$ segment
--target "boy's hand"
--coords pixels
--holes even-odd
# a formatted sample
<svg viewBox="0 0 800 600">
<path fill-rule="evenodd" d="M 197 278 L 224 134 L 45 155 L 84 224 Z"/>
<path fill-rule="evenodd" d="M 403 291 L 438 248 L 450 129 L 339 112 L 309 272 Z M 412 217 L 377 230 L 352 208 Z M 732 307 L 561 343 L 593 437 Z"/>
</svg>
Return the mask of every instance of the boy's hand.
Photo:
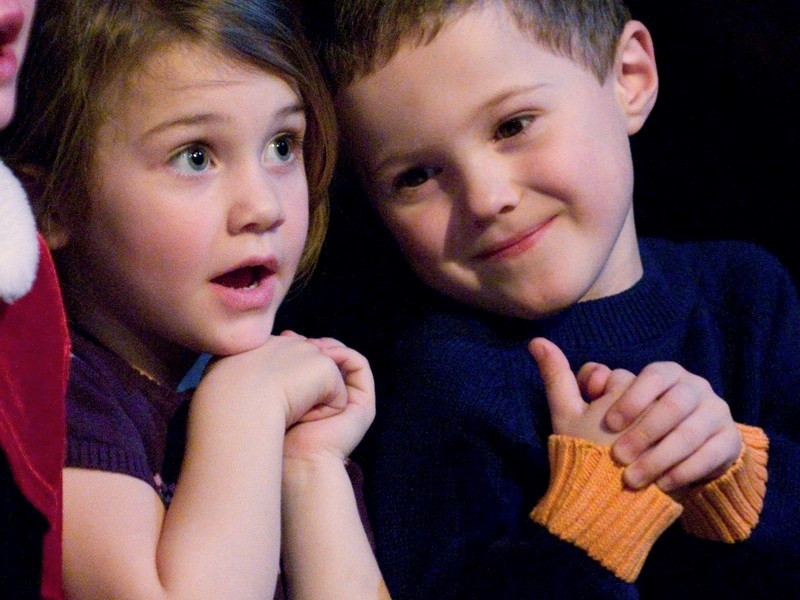
<svg viewBox="0 0 800 600">
<path fill-rule="evenodd" d="M 732 465 L 741 451 L 741 439 L 726 402 L 716 395 L 706 380 L 687 371 L 678 364 L 670 362 L 648 364 L 612 405 L 605 417 L 605 427 L 612 432 L 622 432 L 613 447 L 613 456 L 622 463 L 628 465 L 624 475 L 626 483 L 637 489 L 654 482 L 665 492 L 674 492 L 689 485 L 718 477 Z"/>
<path fill-rule="evenodd" d="M 620 369 L 613 371 L 602 365 L 591 363 L 584 366 L 576 377 L 571 370 L 567 359 L 557 346 L 544 338 L 535 338 L 529 344 L 529 350 L 536 361 L 545 385 L 554 433 L 581 438 L 603 446 L 612 446 L 620 434 L 605 427 L 604 420 L 607 411 L 627 388 L 634 379 L 633 373 Z M 590 403 L 584 401 L 582 392 L 595 400 Z"/>
<path fill-rule="evenodd" d="M 360 441 L 374 418 L 375 410 L 374 382 L 368 362 L 365 357 L 332 338 L 306 339 L 293 332 L 283 332 L 283 336 L 303 339 L 317 348 L 337 365 L 344 383 L 347 403 L 343 411 L 320 419 L 302 419 L 287 431 L 284 446 L 284 457 L 289 458 L 307 458 L 325 453 L 334 455 L 342 460 L 349 455 Z"/>
</svg>

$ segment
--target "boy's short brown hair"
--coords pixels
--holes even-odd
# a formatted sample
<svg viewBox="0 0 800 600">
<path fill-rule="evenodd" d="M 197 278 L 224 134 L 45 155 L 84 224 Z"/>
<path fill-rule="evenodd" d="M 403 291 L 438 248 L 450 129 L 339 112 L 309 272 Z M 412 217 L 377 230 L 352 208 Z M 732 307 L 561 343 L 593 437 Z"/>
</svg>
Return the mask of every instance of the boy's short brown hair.
<svg viewBox="0 0 800 600">
<path fill-rule="evenodd" d="M 333 14 L 327 23 L 320 23 L 317 36 L 334 92 L 385 65 L 403 44 L 410 42 L 415 45 L 425 44 L 431 41 L 448 20 L 488 1 L 502 2 L 516 20 L 521 30 L 530 33 L 534 40 L 554 52 L 577 61 L 593 73 L 602 83 L 614 64 L 617 40 L 631 14 L 622 0 L 334 0 Z"/>
</svg>

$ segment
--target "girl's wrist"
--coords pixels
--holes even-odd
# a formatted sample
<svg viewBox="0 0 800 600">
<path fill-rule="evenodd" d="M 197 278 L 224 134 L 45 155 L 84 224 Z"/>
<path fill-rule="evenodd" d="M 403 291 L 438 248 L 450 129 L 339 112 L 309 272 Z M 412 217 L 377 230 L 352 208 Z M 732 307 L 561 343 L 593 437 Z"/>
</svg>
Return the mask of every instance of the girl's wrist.
<svg viewBox="0 0 800 600">
<path fill-rule="evenodd" d="M 320 451 L 304 455 L 295 454 L 288 456 L 284 452 L 283 465 L 283 483 L 284 491 L 309 489 L 313 487 L 320 487 L 333 480 L 337 480 L 343 477 L 349 479 L 346 469 L 346 465 L 349 459 L 335 452 L 327 451 Z"/>
</svg>

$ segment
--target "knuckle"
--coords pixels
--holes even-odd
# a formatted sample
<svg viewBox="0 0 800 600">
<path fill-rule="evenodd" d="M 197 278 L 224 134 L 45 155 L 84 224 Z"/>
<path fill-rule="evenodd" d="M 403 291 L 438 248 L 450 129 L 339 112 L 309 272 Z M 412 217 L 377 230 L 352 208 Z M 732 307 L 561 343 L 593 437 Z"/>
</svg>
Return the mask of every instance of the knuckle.
<svg viewBox="0 0 800 600">
<path fill-rule="evenodd" d="M 624 434 L 624 442 L 637 452 L 640 452 L 649 447 L 656 438 L 654 432 L 651 427 L 644 423 L 639 423 Z"/>
<path fill-rule="evenodd" d="M 639 377 L 650 386 L 660 389 L 662 389 L 668 385 L 668 368 L 666 367 L 667 363 L 651 363 L 642 370 Z"/>
<path fill-rule="evenodd" d="M 679 387 L 672 390 L 659 401 L 659 410 L 663 411 L 667 419 L 673 423 L 677 423 L 687 416 L 695 404 L 692 400 L 691 395 L 686 393 L 686 390 Z"/>
<path fill-rule="evenodd" d="M 700 447 L 705 440 L 705 435 L 703 431 L 695 425 L 691 424 L 686 424 L 675 430 L 676 440 L 681 447 L 689 451 L 693 451 Z"/>
<path fill-rule="evenodd" d="M 719 398 L 714 391 L 709 381 L 702 377 L 692 374 L 688 380 L 691 384 L 695 393 L 701 398 L 718 399 Z"/>
<path fill-rule="evenodd" d="M 610 372 L 610 381 L 613 386 L 623 386 L 629 384 L 634 378 L 633 373 L 624 369 L 615 369 Z"/>
</svg>

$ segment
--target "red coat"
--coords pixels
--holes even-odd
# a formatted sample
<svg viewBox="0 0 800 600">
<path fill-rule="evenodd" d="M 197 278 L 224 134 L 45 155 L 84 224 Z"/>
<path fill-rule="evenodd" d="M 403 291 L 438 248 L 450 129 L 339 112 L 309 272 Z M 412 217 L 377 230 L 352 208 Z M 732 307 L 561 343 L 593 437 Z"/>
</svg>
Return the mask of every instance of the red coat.
<svg viewBox="0 0 800 600">
<path fill-rule="evenodd" d="M 42 598 L 49 599 L 63 598 L 61 568 L 62 495 L 62 472 L 65 450 L 65 430 L 64 401 L 69 361 L 69 341 L 63 304 L 52 259 L 42 238 L 38 236 L 38 268 L 33 262 L 30 272 L 36 274 L 30 290 L 18 299 L 19 289 L 11 293 L 3 293 L 4 280 L 0 279 L 0 446 L 5 454 L 16 484 L 27 499 L 48 521 L 50 528 L 44 539 L 42 582 Z M 8 272 L 9 256 L 14 268 L 29 259 L 20 256 L 26 243 L 15 241 L 10 255 L 6 244 L 5 259 L 0 238 L 0 271 Z M 0 236 L 7 241 L 19 232 L 8 233 L 9 215 L 15 211 L 5 199 L 0 202 Z M 0 180 L 0 194 L 5 195 L 8 190 L 7 181 Z"/>
</svg>

